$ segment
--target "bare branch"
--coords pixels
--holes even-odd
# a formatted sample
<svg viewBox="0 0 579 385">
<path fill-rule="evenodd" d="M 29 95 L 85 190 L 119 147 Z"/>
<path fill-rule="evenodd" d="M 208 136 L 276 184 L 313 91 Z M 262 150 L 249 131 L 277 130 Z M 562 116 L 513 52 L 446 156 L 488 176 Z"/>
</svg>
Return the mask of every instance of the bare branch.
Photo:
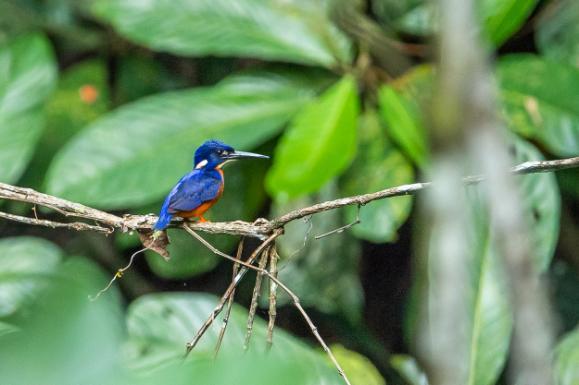
<svg viewBox="0 0 579 385">
<path fill-rule="evenodd" d="M 0 218 L 2 218 L 17 222 L 19 222 L 32 225 L 36 225 L 53 228 L 67 228 L 78 231 L 92 231 L 99 232 L 107 234 L 111 234 L 114 230 L 113 229 L 100 226 L 96 225 L 92 225 L 82 222 L 75 222 L 65 223 L 35 218 L 26 217 L 8 213 L 0 212 Z"/>
<path fill-rule="evenodd" d="M 64 227 L 76 230 L 92 230 L 105 233 L 104 226 L 111 227 L 105 231 L 109 234 L 114 228 L 123 232 L 134 231 L 150 231 L 157 220 L 157 216 L 152 214 L 144 215 L 137 215 L 127 214 L 122 217 L 60 198 L 38 192 L 31 189 L 0 183 L 0 199 L 12 200 L 50 208 L 65 216 L 91 220 L 101 224 L 96 226 L 79 222 L 64 226 L 58 222 L 51 223 L 41 220 L 35 221 L 10 214 L 3 213 L 2 218 L 34 225 L 53 227 Z M 261 218 L 252 223 L 241 221 L 193 223 L 187 223 L 187 227 L 193 230 L 216 234 L 224 234 L 246 236 L 264 240 L 268 238 L 275 229 L 281 228 L 289 222 L 322 212 L 352 205 L 364 205 L 372 201 L 399 196 L 412 195 L 431 186 L 431 182 L 424 182 L 397 186 L 372 193 L 347 197 L 321 203 L 308 207 L 292 211 L 282 216 L 269 221 Z M 523 163 L 512 168 L 511 172 L 515 174 L 526 174 L 553 171 L 579 167 L 579 157 L 546 161 L 532 161 Z M 478 183 L 484 180 L 484 176 L 470 176 L 464 178 L 464 182 L 468 184 Z M 173 221 L 172 227 L 182 227 L 183 221 L 178 218 Z"/>
<path fill-rule="evenodd" d="M 260 258 L 259 264 L 258 266 L 260 270 L 257 273 L 253 292 L 251 301 L 247 323 L 247 327 L 245 339 L 243 347 L 244 350 L 248 350 L 252 334 L 254 321 L 259 299 L 261 293 L 261 289 L 262 279 L 264 274 L 263 272 L 268 260 L 271 250 L 271 246 L 263 252 Z"/>
<path fill-rule="evenodd" d="M 273 343 L 273 334 L 277 313 L 276 306 L 277 308 L 277 285 L 274 280 L 270 280 L 269 295 L 269 302 L 267 335 L 266 339 L 267 347 L 269 350 Z M 275 247 L 270 248 L 270 260 L 269 264 L 270 274 L 274 277 L 278 277 L 277 263 L 279 256 Z"/>
</svg>

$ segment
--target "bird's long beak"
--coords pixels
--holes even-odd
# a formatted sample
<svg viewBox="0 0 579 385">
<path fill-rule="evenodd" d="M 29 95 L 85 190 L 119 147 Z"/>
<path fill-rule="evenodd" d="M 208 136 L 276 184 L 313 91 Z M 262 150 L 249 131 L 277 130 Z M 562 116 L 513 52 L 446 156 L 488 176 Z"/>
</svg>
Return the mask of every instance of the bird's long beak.
<svg viewBox="0 0 579 385">
<path fill-rule="evenodd" d="M 269 156 L 249 152 L 239 151 L 238 152 L 237 150 L 232 153 L 231 153 L 227 156 L 227 160 L 241 159 L 246 158 L 258 158 L 269 159 Z"/>
</svg>

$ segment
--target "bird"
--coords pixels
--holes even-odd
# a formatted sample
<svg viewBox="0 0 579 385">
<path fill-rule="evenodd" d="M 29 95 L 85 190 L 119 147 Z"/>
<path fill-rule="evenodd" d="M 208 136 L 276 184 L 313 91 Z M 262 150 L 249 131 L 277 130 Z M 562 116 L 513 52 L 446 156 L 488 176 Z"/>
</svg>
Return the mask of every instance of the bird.
<svg viewBox="0 0 579 385">
<path fill-rule="evenodd" d="M 228 162 L 240 159 L 253 158 L 259 158 L 268 159 L 268 156 L 249 152 L 239 151 L 220 141 L 212 139 L 206 141 L 196 149 L 194 156 L 193 170 L 182 177 L 172 189 L 165 199 L 160 211 L 158 219 L 154 227 L 154 234 L 158 235 L 164 231 L 175 216 L 185 218 L 193 219 L 197 218 L 200 222 L 207 222 L 203 215 L 210 208 L 220 199 L 224 189 L 224 174 L 222 168 Z"/>
</svg>

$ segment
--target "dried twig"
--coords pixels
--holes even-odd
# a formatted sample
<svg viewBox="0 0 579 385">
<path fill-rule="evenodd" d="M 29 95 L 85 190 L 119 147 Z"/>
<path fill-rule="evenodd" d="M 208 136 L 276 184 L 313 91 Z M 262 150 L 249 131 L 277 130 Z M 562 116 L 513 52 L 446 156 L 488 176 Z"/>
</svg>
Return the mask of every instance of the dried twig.
<svg viewBox="0 0 579 385">
<path fill-rule="evenodd" d="M 318 240 L 331 235 L 336 234 L 342 233 L 344 231 L 360 223 L 361 223 L 360 217 L 360 213 L 361 205 L 357 205 L 357 215 L 355 220 L 350 223 L 322 234 L 315 236 L 314 239 Z"/>
<path fill-rule="evenodd" d="M 251 264 L 256 258 L 269 245 L 284 232 L 280 229 L 278 229 L 257 247 L 246 262 L 236 259 L 218 250 L 187 226 L 184 226 L 185 230 L 187 231 L 195 237 L 213 252 L 230 260 L 244 266 L 235 277 L 221 298 L 219 302 L 213 310 L 206 321 L 205 321 L 191 341 L 186 344 L 186 356 L 196 346 L 200 339 L 211 325 L 216 317 L 219 315 L 222 310 L 225 303 L 231 295 L 249 268 L 257 268 Z"/>
<path fill-rule="evenodd" d="M 268 318 L 267 335 L 266 340 L 267 348 L 270 349 L 273 343 L 273 334 L 277 312 L 276 308 L 277 296 L 277 285 L 274 280 L 270 280 L 269 295 L 269 303 Z M 273 246 L 270 250 L 269 263 L 270 274 L 277 279 L 277 262 L 279 257 L 276 249 Z"/>
<path fill-rule="evenodd" d="M 242 269 L 231 284 L 210 316 L 202 326 L 193 340 L 187 344 L 187 353 L 189 353 L 196 345 L 201 337 L 222 309 L 225 302 L 239 282 L 241 278 L 237 279 L 238 277 L 242 277 L 242 273 L 248 269 L 254 270 L 266 276 L 284 290 L 291 299 L 293 304 L 298 310 L 306 322 L 312 333 L 327 354 L 341 376 L 347 385 L 351 385 L 345 373 L 330 349 L 321 336 L 317 328 L 301 304 L 298 296 L 276 277 L 266 270 L 266 269 L 251 265 L 259 253 L 264 252 L 266 246 L 278 236 L 282 233 L 276 232 L 260 245 L 246 262 L 239 260 L 220 251 L 192 230 L 186 227 L 187 231 L 198 239 L 214 253 L 239 264 L 243 265 L 247 269 Z"/>
<path fill-rule="evenodd" d="M 245 339 L 243 347 L 245 351 L 248 349 L 253 329 L 253 325 L 255 316 L 261 291 L 261 284 L 265 269 L 269 256 L 272 246 L 264 250 L 260 258 L 258 267 L 261 271 L 257 271 L 256 279 L 252 296 L 247 323 L 247 327 Z"/>
<path fill-rule="evenodd" d="M 2 218 L 17 222 L 23 223 L 31 225 L 36 225 L 53 228 L 68 228 L 73 230 L 82 231 L 94 231 L 109 234 L 113 232 L 113 229 L 100 226 L 96 225 L 92 225 L 82 222 L 75 222 L 65 223 L 35 218 L 26 217 L 8 213 L 0 212 L 0 218 Z M 34 211 L 35 215 L 36 217 L 36 211 Z"/>
<path fill-rule="evenodd" d="M 225 314 L 223 318 L 222 324 L 216 345 L 214 354 L 214 358 L 216 358 L 219 352 L 229 320 L 235 294 L 235 288 L 229 297 L 227 304 L 227 308 Z M 244 238 L 241 238 L 240 242 L 239 242 L 236 254 L 236 259 L 241 260 L 244 244 Z M 232 280 L 234 280 L 239 270 L 239 263 L 234 263 L 232 271 Z"/>
</svg>

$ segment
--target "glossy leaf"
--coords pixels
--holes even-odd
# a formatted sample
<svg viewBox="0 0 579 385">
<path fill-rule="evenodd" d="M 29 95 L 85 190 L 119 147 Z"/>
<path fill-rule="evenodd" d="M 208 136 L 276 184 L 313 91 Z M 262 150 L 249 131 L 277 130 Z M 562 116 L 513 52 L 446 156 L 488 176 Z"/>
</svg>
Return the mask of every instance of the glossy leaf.
<svg viewBox="0 0 579 385">
<path fill-rule="evenodd" d="M 360 142 L 358 155 L 343 180 L 343 195 L 355 195 L 373 192 L 387 188 L 414 182 L 414 172 L 412 167 L 399 151 L 394 148 L 385 137 L 378 118 L 375 112 L 370 111 L 360 118 L 359 128 Z M 359 215 L 360 223 L 352 228 L 353 234 L 362 239 L 377 243 L 390 242 L 396 240 L 398 228 L 405 222 L 410 212 L 413 200 L 411 196 L 407 196 L 375 201 L 359 208 L 352 206 L 346 208 L 346 219 L 348 223 L 353 222 Z"/>
<path fill-rule="evenodd" d="M 54 88 L 56 75 L 56 66 L 48 39 L 41 35 L 26 35 L 0 46 L 0 181 L 8 183 L 14 182 L 20 177 L 33 154 L 34 149 L 44 126 L 44 118 L 42 108 L 43 104 Z"/>
<path fill-rule="evenodd" d="M 557 346 L 555 352 L 555 363 L 554 368 L 556 385 L 576 385 L 579 381 L 579 327 L 573 331 L 563 336 L 563 337 Z"/>
<path fill-rule="evenodd" d="M 182 175 L 191 169 L 192 159 L 195 148 L 208 138 L 217 138 L 240 149 L 248 150 L 274 136 L 288 119 L 315 94 L 314 84 L 309 88 L 304 88 L 276 73 L 266 73 L 262 75 L 244 75 L 239 83 L 232 79 L 215 87 L 181 91 L 155 95 L 121 107 L 93 123 L 64 147 L 57 155 L 49 170 L 47 185 L 49 193 L 86 204 L 107 208 L 136 207 L 160 200 Z M 252 83 L 247 83 L 247 78 L 252 79 Z"/>
<path fill-rule="evenodd" d="M 217 297 L 204 294 L 182 293 L 168 293 L 143 296 L 131 304 L 127 318 L 129 341 L 127 348 L 129 365 L 142 373 L 152 373 L 174 364 L 181 364 L 186 341 L 190 340 L 217 303 Z M 282 362 L 292 362 L 298 367 L 294 374 L 303 373 L 304 378 L 293 378 L 286 384 L 340 384 L 342 380 L 333 368 L 325 362 L 324 356 L 301 343 L 280 329 L 276 329 L 274 335 L 274 344 L 268 356 L 272 365 L 278 365 Z M 243 340 L 245 335 L 247 311 L 234 304 L 220 354 L 229 357 L 233 354 L 240 360 L 243 349 Z M 214 347 L 222 323 L 220 316 L 208 330 L 199 344 L 187 360 L 203 368 L 204 363 L 210 362 L 214 365 L 220 361 L 211 361 Z M 251 346 L 248 355 L 263 361 L 263 356 L 257 354 L 265 351 L 265 322 L 258 317 L 255 321 Z M 267 371 L 267 366 L 259 366 L 262 370 L 248 371 L 245 364 L 245 372 L 254 372 Z M 284 378 L 278 378 L 275 383 L 280 380 L 286 385 Z M 212 371 L 214 377 L 220 374 Z M 247 373 L 236 374 L 245 377 Z"/>
<path fill-rule="evenodd" d="M 88 124 L 106 112 L 109 106 L 109 94 L 107 82 L 107 73 L 105 63 L 100 60 L 88 60 L 75 65 L 63 72 L 53 96 L 46 102 L 46 127 L 41 136 L 40 141 L 42 145 L 37 148 L 31 161 L 30 166 L 22 178 L 22 184 L 37 189 L 43 189 L 42 183 L 51 160 L 58 150 L 73 136 Z"/>
<path fill-rule="evenodd" d="M 579 95 L 576 91 L 579 87 L 579 69 L 550 61 L 531 55 L 510 55 L 499 61 L 498 72 L 501 89 L 501 97 L 507 124 L 515 131 L 538 140 L 554 153 L 560 156 L 573 156 L 579 153 Z"/>
<path fill-rule="evenodd" d="M 334 344 L 331 347 L 333 353 L 347 375 L 353 385 L 386 385 L 386 382 L 379 372 L 369 359 L 357 352 L 344 348 L 343 346 Z"/>
<path fill-rule="evenodd" d="M 238 0 L 234 2 L 227 0 L 156 0 L 141 2 L 126 0 L 98 0 L 94 7 L 94 13 L 102 19 L 109 22 L 123 35 L 154 50 L 158 50 L 181 55 L 191 55 L 242 56 L 334 67 L 341 63 L 349 63 L 351 59 L 350 45 L 348 39 L 329 21 L 325 1 L 295 0 L 281 2 L 273 0 Z"/>
<path fill-rule="evenodd" d="M 396 354 L 391 356 L 390 360 L 390 364 L 396 371 L 405 381 L 409 385 L 428 385 L 428 380 L 423 370 L 419 367 L 417 362 L 413 357 L 401 354 Z"/>
<path fill-rule="evenodd" d="M 498 47 L 522 26 L 537 4 L 537 0 L 476 0 L 477 13 L 484 28 L 483 32 L 490 41 Z M 373 5 L 375 11 L 386 25 L 394 25 L 396 29 L 412 34 L 423 35 L 433 34 L 438 28 L 435 3 L 422 0 L 374 0 Z"/>
<path fill-rule="evenodd" d="M 315 215 L 306 220 L 295 221 L 285 225 L 285 235 L 277 240 L 281 258 L 279 263 L 280 279 L 295 291 L 304 305 L 314 307 L 324 313 L 341 314 L 353 324 L 359 323 L 362 315 L 363 293 L 358 270 L 360 248 L 348 231 L 331 235 L 315 241 L 314 236 L 324 234 L 344 225 L 340 214 L 336 209 Z M 334 184 L 330 183 L 317 194 L 293 200 L 284 204 L 279 203 L 274 204 L 272 216 L 277 216 L 290 210 L 309 206 L 317 202 L 327 201 L 336 197 L 338 193 Z M 291 303 L 289 297 L 280 292 L 278 303 L 282 304 Z"/>
<path fill-rule="evenodd" d="M 417 165 L 424 166 L 427 159 L 427 146 L 424 125 L 421 119 L 421 115 L 417 105 L 412 100 L 398 92 L 393 88 L 389 86 L 383 86 L 380 90 L 379 96 L 381 116 L 386 124 L 388 132 L 391 137 L 409 156 Z"/>
<path fill-rule="evenodd" d="M 345 76 L 342 80 L 323 93 L 317 101 L 308 105 L 295 117 L 290 127 L 286 130 L 275 151 L 273 166 L 268 175 L 267 182 L 268 191 L 278 199 L 283 200 L 316 191 L 333 178 L 339 175 L 349 164 L 356 152 L 356 126 L 359 109 L 357 91 L 355 80 L 350 76 Z"/>
<path fill-rule="evenodd" d="M 12 237 L 0 239 L 0 317 L 13 314 L 24 304 L 34 299 L 47 284 L 57 271 L 61 258 L 61 251 L 52 243 L 39 238 L 29 237 Z"/>
<path fill-rule="evenodd" d="M 545 12 L 539 23 L 535 36 L 538 47 L 542 54 L 555 61 L 571 65 L 579 68 L 579 2 L 572 0 L 564 0 L 550 6 L 554 8 L 549 12 Z"/>
<path fill-rule="evenodd" d="M 259 161 L 252 162 L 239 162 L 225 168 L 225 182 L 226 186 L 222 197 L 219 201 L 206 215 L 209 220 L 217 221 L 245 220 L 250 222 L 256 219 L 256 215 L 266 198 L 262 183 L 267 163 Z M 154 252 L 147 252 L 147 261 L 151 269 L 159 276 L 171 279 L 181 279 L 204 273 L 213 269 L 223 258 L 216 255 L 188 234 L 180 230 L 168 230 L 171 242 L 168 248 L 171 257 L 170 261 L 166 261 Z M 239 239 L 235 236 L 201 234 L 199 234 L 221 251 L 228 252 L 232 255 Z"/>
</svg>

